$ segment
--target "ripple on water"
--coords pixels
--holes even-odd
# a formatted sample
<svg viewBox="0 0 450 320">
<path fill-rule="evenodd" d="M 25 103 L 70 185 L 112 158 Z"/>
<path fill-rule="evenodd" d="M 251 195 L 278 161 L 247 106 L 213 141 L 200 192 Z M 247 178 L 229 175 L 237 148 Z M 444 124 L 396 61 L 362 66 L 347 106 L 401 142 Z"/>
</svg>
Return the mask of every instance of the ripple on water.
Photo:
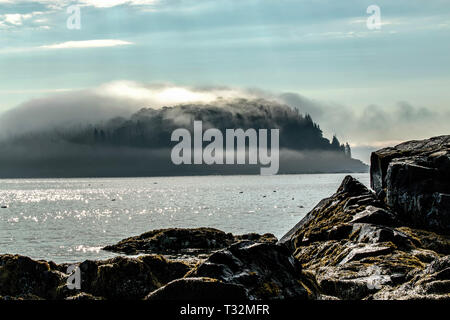
<svg viewBox="0 0 450 320">
<path fill-rule="evenodd" d="M 53 260 L 57 262 L 73 262 L 88 259 L 111 258 L 114 254 L 100 250 L 103 246 L 153 229 L 175 227 L 196 227 L 205 226 L 218 228 L 227 232 L 240 233 L 254 232 L 261 233 L 272 232 L 279 238 L 294 225 L 313 207 L 322 199 L 334 193 L 345 175 L 330 174 L 326 175 L 294 175 L 267 177 L 253 176 L 176 177 L 158 178 L 78 179 L 19 179 L 0 180 L 0 205 L 9 205 L 0 211 L 0 253 L 19 253 L 38 259 Z M 369 174 L 353 175 L 368 186 Z"/>
</svg>

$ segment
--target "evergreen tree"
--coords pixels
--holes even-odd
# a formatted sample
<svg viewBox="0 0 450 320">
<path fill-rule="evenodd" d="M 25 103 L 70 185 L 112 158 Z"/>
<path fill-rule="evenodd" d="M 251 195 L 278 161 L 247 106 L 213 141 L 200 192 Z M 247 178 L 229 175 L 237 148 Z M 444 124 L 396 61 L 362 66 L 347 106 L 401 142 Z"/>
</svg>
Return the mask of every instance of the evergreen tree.
<svg viewBox="0 0 450 320">
<path fill-rule="evenodd" d="M 345 146 L 345 153 L 348 158 L 351 158 L 352 157 L 350 145 L 349 146 L 348 141 Z"/>
<path fill-rule="evenodd" d="M 333 135 L 332 142 L 331 144 L 334 150 L 335 148 L 336 150 L 340 149 L 340 143 L 337 137 L 335 136 L 337 135 Z"/>
</svg>

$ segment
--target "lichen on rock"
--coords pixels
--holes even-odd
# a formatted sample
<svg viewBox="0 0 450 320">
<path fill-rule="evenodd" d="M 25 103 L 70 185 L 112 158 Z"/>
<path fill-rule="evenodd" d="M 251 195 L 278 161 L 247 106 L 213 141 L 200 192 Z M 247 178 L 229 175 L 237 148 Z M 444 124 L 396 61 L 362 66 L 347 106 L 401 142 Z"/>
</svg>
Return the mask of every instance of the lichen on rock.
<svg viewBox="0 0 450 320">
<path fill-rule="evenodd" d="M 279 244 L 285 245 L 302 264 L 303 268 L 314 273 L 322 296 L 343 299 L 395 299 L 401 297 L 405 299 L 425 298 L 450 299 L 449 276 L 447 270 L 434 277 L 432 265 L 442 265 L 448 259 L 450 242 L 449 231 L 449 207 L 444 192 L 450 191 L 450 165 L 449 158 L 450 136 L 443 136 L 424 141 L 415 141 L 375 152 L 372 156 L 371 182 L 376 193 L 368 189 L 358 181 L 350 176 L 346 177 L 335 194 L 323 200 L 280 240 Z M 405 290 L 417 286 L 410 294 L 402 294 Z M 399 164 L 405 171 L 400 174 L 396 174 Z"/>
</svg>

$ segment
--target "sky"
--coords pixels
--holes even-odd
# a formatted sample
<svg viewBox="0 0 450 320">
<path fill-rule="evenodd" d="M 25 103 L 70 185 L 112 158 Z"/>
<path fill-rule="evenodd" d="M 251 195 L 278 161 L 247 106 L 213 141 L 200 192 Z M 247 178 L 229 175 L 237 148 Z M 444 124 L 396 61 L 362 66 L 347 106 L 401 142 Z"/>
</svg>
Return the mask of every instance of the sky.
<svg viewBox="0 0 450 320">
<path fill-rule="evenodd" d="M 67 95 L 77 96 L 97 90 L 117 94 L 116 90 L 122 90 L 134 97 L 152 94 L 151 84 L 170 84 L 172 91 L 157 92 L 170 101 L 210 94 L 212 87 L 236 92 L 264 92 L 265 96 L 277 97 L 311 114 L 328 137 L 336 133 L 341 141 L 348 141 L 354 150 L 354 156 L 367 162 L 371 150 L 409 140 L 450 133 L 450 0 L 345 0 L 98 0 L 37 0 L 0 0 L 0 113 L 40 99 L 56 100 Z M 371 4 L 380 7 L 380 29 L 369 29 L 366 23 L 371 14 L 366 11 Z M 67 21 L 74 13 L 66 10 L 73 5 L 79 6 L 80 14 L 80 29 L 68 28 Z"/>
</svg>

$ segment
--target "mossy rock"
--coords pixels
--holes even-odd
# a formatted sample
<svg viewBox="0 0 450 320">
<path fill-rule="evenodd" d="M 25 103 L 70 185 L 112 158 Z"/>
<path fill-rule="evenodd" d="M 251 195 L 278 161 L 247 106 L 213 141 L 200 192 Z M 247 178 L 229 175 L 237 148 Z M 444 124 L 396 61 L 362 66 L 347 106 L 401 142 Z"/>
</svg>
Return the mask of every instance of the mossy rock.
<svg viewBox="0 0 450 320">
<path fill-rule="evenodd" d="M 269 242 L 273 243 L 277 241 L 276 237 L 272 234 L 267 234 L 261 235 L 254 233 L 235 236 L 230 233 L 226 233 L 220 230 L 212 228 L 196 228 L 192 229 L 174 228 L 168 229 L 160 229 L 147 232 L 138 236 L 128 238 L 121 241 L 116 244 L 107 246 L 103 248 L 105 250 L 120 253 L 136 255 L 140 253 L 185 254 L 197 255 L 225 248 L 234 243 L 244 240 L 248 240 L 262 242 Z"/>
<path fill-rule="evenodd" d="M 55 299 L 57 296 L 57 289 L 60 284 L 64 282 L 65 276 L 57 270 L 52 269 L 51 264 L 45 261 L 36 261 L 24 256 L 7 254 L 5 255 L 0 255 L 0 294 L 6 296 L 38 297 L 48 299 Z"/>
</svg>

